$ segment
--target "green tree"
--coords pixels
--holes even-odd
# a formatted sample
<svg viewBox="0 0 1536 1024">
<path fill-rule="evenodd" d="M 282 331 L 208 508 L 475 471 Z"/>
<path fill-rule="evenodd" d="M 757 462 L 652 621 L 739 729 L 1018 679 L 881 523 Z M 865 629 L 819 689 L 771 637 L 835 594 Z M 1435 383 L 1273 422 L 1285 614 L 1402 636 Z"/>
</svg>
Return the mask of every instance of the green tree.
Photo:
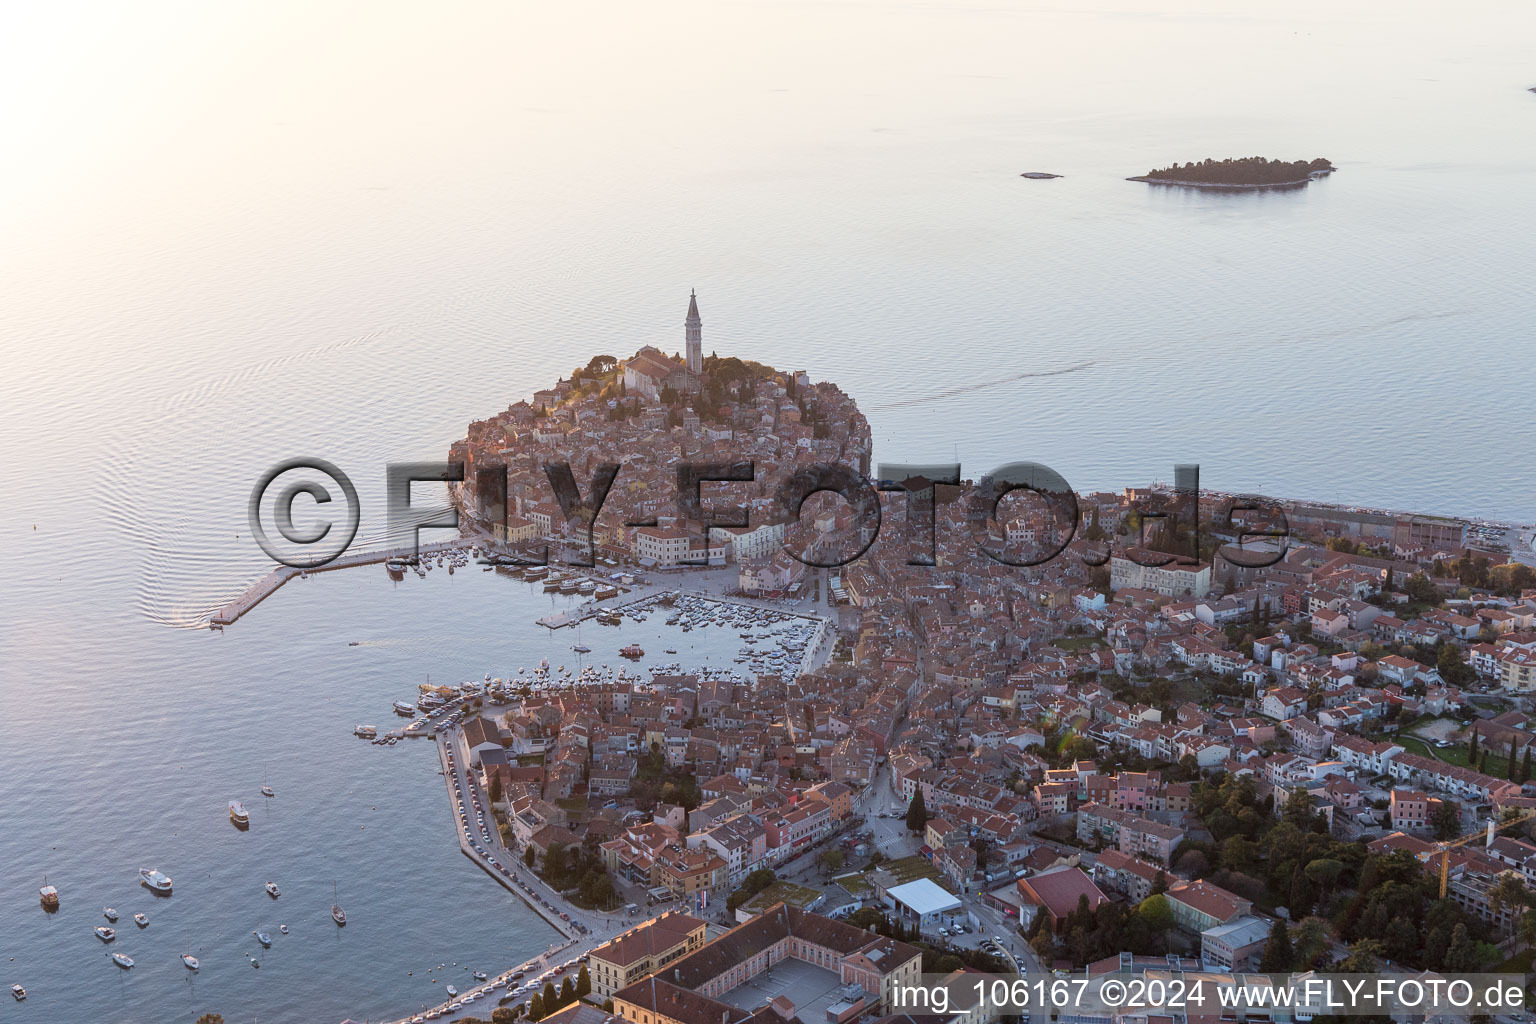
<svg viewBox="0 0 1536 1024">
<path fill-rule="evenodd" d="M 1355 973 L 1368 974 L 1377 972 L 1378 958 L 1383 953 L 1383 943 L 1377 939 L 1363 938 L 1350 945 L 1348 954 L 1335 968 L 1340 973 Z M 1464 926 L 1458 926 L 1464 937 L 1466 932 Z"/>
<path fill-rule="evenodd" d="M 1326 900 L 1334 885 L 1345 870 L 1345 864 L 1340 860 L 1333 858 L 1318 858 L 1307 863 L 1304 870 L 1308 878 L 1322 888 L 1322 899 Z"/>
<path fill-rule="evenodd" d="M 825 870 L 829 873 L 834 874 L 842 869 L 844 865 L 844 858 L 841 850 L 836 848 L 828 850 L 822 854 L 820 859 Z"/>
<path fill-rule="evenodd" d="M 493 1010 L 491 1016 L 491 1024 L 512 1024 L 517 1018 L 517 1011 L 513 1007 L 501 1006 Z"/>
<path fill-rule="evenodd" d="M 925 806 L 921 787 L 919 785 L 916 790 L 906 815 L 905 823 L 908 829 L 915 833 L 922 833 L 926 827 L 928 816 Z"/>
<path fill-rule="evenodd" d="M 1474 764 L 1478 761 L 1479 747 L 1479 735 L 1478 726 L 1474 725 L 1470 734 L 1468 750 L 1468 758 L 1469 764 Z"/>
<path fill-rule="evenodd" d="M 1520 907 L 1529 906 L 1532 902 L 1532 895 L 1519 875 L 1512 871 L 1504 871 L 1498 876 L 1498 880 L 1488 894 L 1487 901 L 1496 916 L 1505 906 Z"/>
<path fill-rule="evenodd" d="M 1150 895 L 1136 907 L 1136 916 L 1152 931 L 1158 933 L 1166 932 L 1174 926 L 1174 917 L 1168 897 L 1163 894 Z"/>
<path fill-rule="evenodd" d="M 1432 824 L 1436 840 L 1447 840 L 1455 838 L 1461 833 L 1461 817 L 1458 805 L 1454 801 L 1442 799 L 1432 818 Z"/>
<path fill-rule="evenodd" d="M 536 863 L 536 854 L 533 846 L 526 847 L 524 858 L 525 864 L 530 868 L 534 868 Z"/>
<path fill-rule="evenodd" d="M 576 993 L 579 998 L 588 995 L 592 990 L 591 981 L 587 965 L 582 963 L 579 972 L 576 985 Z"/>
<path fill-rule="evenodd" d="M 545 1008 L 547 1013 L 551 1013 L 558 1009 L 560 1005 L 558 998 L 558 994 L 552 982 L 546 982 L 541 992 Z"/>
<path fill-rule="evenodd" d="M 528 1016 L 531 1021 L 536 1021 L 542 1019 L 545 1015 L 544 1002 L 542 994 L 535 992 L 528 1003 Z"/>
<path fill-rule="evenodd" d="M 1284 920 L 1276 919 L 1271 929 L 1259 966 L 1260 972 L 1285 972 L 1291 970 L 1295 955 L 1288 928 Z"/>
<path fill-rule="evenodd" d="M 562 1007 L 574 1002 L 577 997 L 573 983 L 570 977 L 566 976 L 562 982 L 558 997 L 559 1003 Z"/>
</svg>

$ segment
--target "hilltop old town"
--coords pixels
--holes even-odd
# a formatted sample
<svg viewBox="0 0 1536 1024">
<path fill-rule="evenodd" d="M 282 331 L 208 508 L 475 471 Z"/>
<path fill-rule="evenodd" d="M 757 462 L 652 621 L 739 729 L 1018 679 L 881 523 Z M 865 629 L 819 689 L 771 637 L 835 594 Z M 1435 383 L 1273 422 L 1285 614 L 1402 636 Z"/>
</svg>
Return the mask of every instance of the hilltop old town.
<svg viewBox="0 0 1536 1024">
<path fill-rule="evenodd" d="M 1526 971 L 1536 936 L 1536 577 L 1520 530 L 1444 517 L 1225 495 L 1177 484 L 1065 495 L 1045 487 L 1015 489 L 978 515 L 975 485 L 873 466 L 870 425 L 838 386 L 705 350 L 697 299 L 690 297 L 681 355 L 646 346 L 629 358 L 597 356 L 554 385 L 471 427 L 449 456 L 467 467 L 454 497 L 473 529 L 520 556 L 500 567 L 531 580 L 580 571 L 615 582 L 572 616 L 619 615 L 637 598 L 673 623 L 804 622 L 805 643 L 734 673 L 680 663 L 648 674 L 596 673 L 578 681 L 520 680 L 434 710 L 472 851 L 541 905 L 571 939 L 580 981 L 561 990 L 514 976 L 477 1010 L 486 1017 L 661 1024 L 987 1020 L 1004 1011 L 983 1005 L 905 1010 L 897 989 L 925 974 L 1059 971 L 1069 975 L 1278 971 Z M 789 511 L 778 497 L 784 482 L 811 465 L 847 467 L 877 497 L 862 504 L 822 491 Z M 679 499 L 678 466 L 750 463 L 753 476 L 704 482 L 699 503 Z M 563 510 L 549 466 L 565 463 L 579 491 Z M 621 467 L 599 503 L 601 465 Z"/>
</svg>

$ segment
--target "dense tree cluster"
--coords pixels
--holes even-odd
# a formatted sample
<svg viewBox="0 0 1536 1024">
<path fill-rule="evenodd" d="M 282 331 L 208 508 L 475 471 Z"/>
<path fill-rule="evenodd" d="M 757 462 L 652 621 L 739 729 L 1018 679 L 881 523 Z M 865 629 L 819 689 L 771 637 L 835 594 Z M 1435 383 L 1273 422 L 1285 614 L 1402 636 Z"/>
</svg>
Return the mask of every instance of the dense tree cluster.
<svg viewBox="0 0 1536 1024">
<path fill-rule="evenodd" d="M 1044 914 L 1037 914 L 1030 933 L 1030 946 L 1047 966 L 1058 958 L 1068 958 L 1076 965 L 1083 965 L 1117 955 L 1124 951 L 1145 955 L 1160 955 L 1168 952 L 1166 937 L 1173 930 L 1174 918 L 1167 897 L 1156 891 L 1133 909 L 1113 901 L 1106 901 L 1091 909 L 1086 896 L 1080 897 L 1077 907 L 1067 915 L 1059 936 L 1053 935 Z"/>
<path fill-rule="evenodd" d="M 1451 900 L 1438 898 L 1438 876 L 1406 851 L 1370 855 L 1363 843 L 1333 839 L 1305 790 L 1288 795 L 1276 821 L 1271 798 L 1257 801 L 1252 777 L 1226 777 L 1197 784 L 1192 795 L 1195 809 L 1212 835 L 1211 841 L 1186 841 L 1177 849 L 1173 865 L 1181 874 L 1207 878 L 1266 909 L 1285 905 L 1298 929 L 1272 933 L 1263 958 L 1265 970 L 1298 970 L 1327 968 L 1329 927 L 1350 946 L 1347 956 L 1333 969 L 1371 972 L 1382 956 L 1407 966 L 1446 971 L 1475 971 L 1497 962 L 1501 955 L 1486 941 L 1486 926 Z M 1507 901 L 1529 906 L 1534 901 L 1526 891 L 1509 886 Z"/>
<path fill-rule="evenodd" d="M 618 898 L 601 858 L 595 851 L 582 846 L 567 847 L 559 843 L 552 843 L 545 855 L 539 874 L 556 891 L 576 890 L 580 901 L 588 906 L 610 908 L 618 904 Z"/>
<path fill-rule="evenodd" d="M 702 800 L 694 775 L 687 771 L 670 769 L 657 744 L 653 743 L 651 752 L 639 762 L 637 774 L 631 782 L 629 795 L 639 809 L 650 810 L 660 803 L 670 803 L 682 806 L 687 810 L 695 809 Z"/>
<path fill-rule="evenodd" d="M 1504 956 L 1484 940 L 1486 927 L 1451 900 L 1438 898 L 1438 878 L 1405 850 L 1368 858 L 1363 866 L 1355 892 L 1335 921 L 1343 938 L 1354 944 L 1375 942 L 1378 953 L 1400 963 L 1435 970 L 1462 972 L 1483 970 Z M 1374 970 L 1374 964 L 1363 969 Z"/>
<path fill-rule="evenodd" d="M 1308 161 L 1280 161 L 1256 156 L 1216 161 L 1208 158 L 1198 163 L 1188 163 L 1152 170 L 1147 173 L 1146 178 L 1224 185 L 1268 185 L 1302 181 L 1315 172 L 1334 170 L 1333 166 L 1327 159 L 1319 158 Z"/>
</svg>

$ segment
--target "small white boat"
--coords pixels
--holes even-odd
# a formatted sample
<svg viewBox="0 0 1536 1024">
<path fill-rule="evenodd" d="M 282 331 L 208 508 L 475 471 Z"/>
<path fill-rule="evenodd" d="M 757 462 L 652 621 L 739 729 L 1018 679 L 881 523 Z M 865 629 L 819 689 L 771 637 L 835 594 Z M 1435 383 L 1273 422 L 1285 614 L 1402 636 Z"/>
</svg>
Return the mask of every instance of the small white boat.
<svg viewBox="0 0 1536 1024">
<path fill-rule="evenodd" d="M 394 711 L 399 715 L 408 716 L 414 715 L 416 711 L 416 705 L 404 701 L 396 700 L 393 704 Z"/>
<path fill-rule="evenodd" d="M 19 984 L 11 984 L 10 991 L 16 1001 L 24 1001 L 27 996 L 26 990 Z"/>
<path fill-rule="evenodd" d="M 231 819 L 237 827 L 247 827 L 249 824 L 249 816 L 242 802 L 238 800 L 231 800 L 229 803 L 229 815 Z"/>
<path fill-rule="evenodd" d="M 140 913 L 136 913 L 134 916 L 134 920 L 138 927 L 142 928 L 147 927 L 149 920 L 146 914 Z"/>
<path fill-rule="evenodd" d="M 131 969 L 134 965 L 134 961 L 129 957 L 120 953 L 113 953 L 110 958 L 120 967 L 124 969 Z"/>
<path fill-rule="evenodd" d="M 275 795 L 271 787 L 267 785 L 263 785 L 260 790 L 263 795 L 267 797 L 272 797 Z"/>
<path fill-rule="evenodd" d="M 274 899 L 278 898 L 280 895 L 280 891 L 277 885 L 273 882 L 270 881 L 265 884 L 264 888 L 268 895 Z"/>
<path fill-rule="evenodd" d="M 119 914 L 111 907 L 106 907 L 103 911 L 104 917 L 110 922 L 117 922 Z"/>
<path fill-rule="evenodd" d="M 477 971 L 472 974 L 476 981 L 483 981 L 487 980 L 488 975 L 484 972 Z"/>
<path fill-rule="evenodd" d="M 280 924 L 279 929 L 280 933 L 285 935 L 289 934 L 289 927 L 285 924 Z"/>
<path fill-rule="evenodd" d="M 181 960 L 187 968 L 194 971 L 199 970 L 200 966 L 199 960 L 190 953 L 181 954 Z"/>
<path fill-rule="evenodd" d="M 455 986 L 450 984 L 445 987 L 445 993 L 451 997 L 457 996 L 458 992 Z"/>
<path fill-rule="evenodd" d="M 99 926 L 94 929 L 94 934 L 104 942 L 110 942 L 114 940 L 116 936 L 115 929 L 109 926 Z"/>
<path fill-rule="evenodd" d="M 375 726 L 369 725 L 357 725 L 354 730 L 354 734 L 363 738 L 374 738 L 377 734 L 377 730 Z"/>
<path fill-rule="evenodd" d="M 142 884 L 154 892 L 161 894 L 170 894 L 172 890 L 172 878 L 153 868 L 140 868 L 139 875 Z"/>
</svg>

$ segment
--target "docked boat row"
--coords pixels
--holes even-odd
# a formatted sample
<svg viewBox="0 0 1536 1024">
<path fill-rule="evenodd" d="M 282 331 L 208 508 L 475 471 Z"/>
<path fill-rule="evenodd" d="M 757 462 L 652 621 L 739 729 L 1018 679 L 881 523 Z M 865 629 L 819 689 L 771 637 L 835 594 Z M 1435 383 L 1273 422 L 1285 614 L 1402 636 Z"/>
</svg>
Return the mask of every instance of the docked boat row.
<svg viewBox="0 0 1536 1024">
<path fill-rule="evenodd" d="M 423 579 L 432 568 L 447 568 L 450 575 L 457 569 L 468 565 L 477 549 L 471 546 L 435 550 L 414 558 L 390 558 L 383 563 L 390 578 L 397 580 L 402 579 L 407 571 L 413 571 Z"/>
</svg>

